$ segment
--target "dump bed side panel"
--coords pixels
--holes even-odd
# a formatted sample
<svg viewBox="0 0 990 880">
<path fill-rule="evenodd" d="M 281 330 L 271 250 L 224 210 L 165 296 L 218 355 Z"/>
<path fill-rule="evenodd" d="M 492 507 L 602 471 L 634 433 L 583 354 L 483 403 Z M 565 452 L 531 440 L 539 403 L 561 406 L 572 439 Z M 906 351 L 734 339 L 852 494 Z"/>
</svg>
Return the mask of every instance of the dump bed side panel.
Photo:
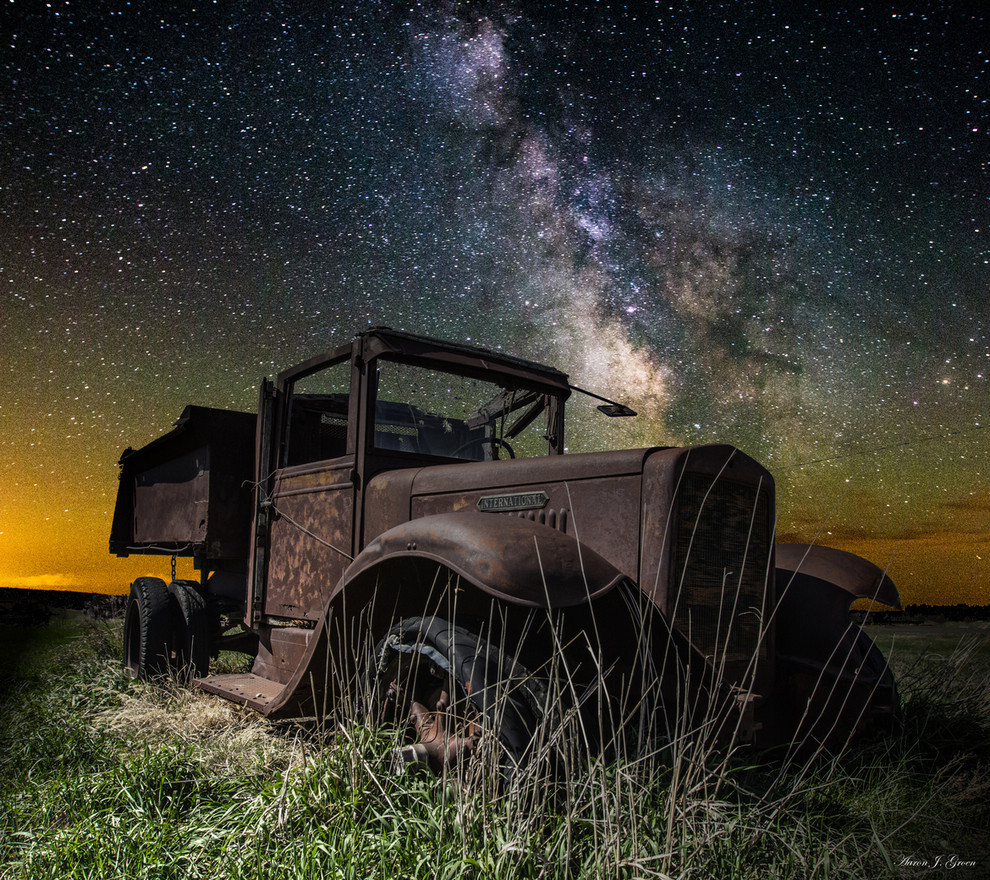
<svg viewBox="0 0 990 880">
<path fill-rule="evenodd" d="M 249 550 L 254 452 L 255 414 L 190 406 L 185 409 L 174 430 L 138 450 L 127 450 L 120 459 L 121 474 L 110 539 L 110 551 L 122 557 L 131 554 L 195 555 L 218 559 L 246 558 Z"/>
</svg>

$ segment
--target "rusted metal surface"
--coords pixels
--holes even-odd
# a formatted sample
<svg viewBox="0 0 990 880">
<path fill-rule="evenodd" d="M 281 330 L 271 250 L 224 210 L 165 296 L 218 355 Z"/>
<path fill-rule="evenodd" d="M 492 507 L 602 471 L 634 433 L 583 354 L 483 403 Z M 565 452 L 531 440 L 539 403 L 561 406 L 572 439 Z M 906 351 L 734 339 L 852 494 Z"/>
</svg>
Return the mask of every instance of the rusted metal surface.
<svg viewBox="0 0 990 880">
<path fill-rule="evenodd" d="M 284 684 L 253 673 L 232 673 L 208 676 L 194 681 L 195 685 L 208 692 L 214 693 L 251 708 L 263 714 L 269 714 L 273 703 L 284 694 Z"/>
<path fill-rule="evenodd" d="M 459 477 L 449 491 L 440 491 L 439 475 L 420 473 L 413 484 L 412 513 L 413 518 L 431 517 L 449 511 L 478 512 L 491 519 L 516 518 L 547 525 L 572 536 L 628 577 L 636 578 L 639 561 L 640 531 L 638 520 L 640 500 L 642 463 L 649 450 L 492 463 L 503 466 L 487 480 L 483 479 L 485 464 L 474 476 L 474 484 L 468 489 Z M 537 479 L 534 464 L 541 464 L 542 479 Z M 541 495 L 546 499 L 533 501 L 527 497 Z M 580 565 L 580 557 L 575 555 L 574 566 Z M 433 491 L 422 491 L 424 485 Z"/>
<path fill-rule="evenodd" d="M 139 450 L 126 450 L 120 458 L 121 475 L 110 538 L 110 552 L 120 555 L 167 552 L 185 556 L 202 555 L 213 558 L 243 558 L 248 552 L 251 506 L 250 485 L 253 481 L 255 416 L 251 414 L 188 406 L 177 421 L 175 429 Z"/>
<path fill-rule="evenodd" d="M 424 764 L 435 773 L 439 774 L 461 761 L 468 760 L 479 744 L 482 727 L 472 719 L 466 718 L 463 706 L 452 712 L 458 693 L 451 693 L 452 683 L 430 676 L 431 682 L 412 698 L 404 693 L 403 683 L 397 680 L 389 682 L 384 699 L 391 712 L 406 716 L 396 720 L 408 724 L 414 732 L 417 741 L 407 749 L 400 749 L 397 756 L 406 764 L 415 763 Z M 436 676 L 437 670 L 431 670 Z"/>
<path fill-rule="evenodd" d="M 671 621 L 714 665 L 722 667 L 730 680 L 746 681 L 748 670 L 755 670 L 761 688 L 765 686 L 772 673 L 766 611 L 773 601 L 772 583 L 768 585 L 772 525 L 769 492 L 757 482 L 742 482 L 722 477 L 685 470 L 678 482 L 675 520 L 670 530 L 672 538 L 672 599 L 668 611 Z"/>
<path fill-rule="evenodd" d="M 894 608 L 901 608 L 900 599 L 896 588 L 882 568 L 852 553 L 818 545 L 796 544 L 777 544 L 776 549 L 776 570 L 798 574 L 837 586 L 849 595 L 850 602 L 854 599 L 867 599 L 880 602 Z"/>
<path fill-rule="evenodd" d="M 449 696 L 444 689 L 432 706 L 417 702 L 413 702 L 410 707 L 409 722 L 413 726 L 419 743 L 425 752 L 430 769 L 439 774 L 459 761 L 468 759 L 477 747 L 480 736 L 480 728 L 476 728 L 470 733 L 464 736 L 448 730 L 448 718 L 442 713 L 449 703 Z"/>
<path fill-rule="evenodd" d="M 893 712 L 898 702 L 895 681 L 882 655 L 861 628 L 850 621 L 848 611 L 853 599 L 872 599 L 896 607 L 901 607 L 897 589 L 881 568 L 853 554 L 816 545 L 777 545 L 776 659 L 778 670 L 779 711 L 788 736 L 839 744 L 854 731 L 865 728 Z"/>
<path fill-rule="evenodd" d="M 256 674 L 266 679 L 283 684 L 290 681 L 308 654 L 311 645 L 319 637 L 313 628 L 294 626 L 282 626 L 266 628 L 260 642 L 253 670 Z"/>
<path fill-rule="evenodd" d="M 453 371 L 483 369 L 486 375 L 501 376 L 551 388 L 564 399 L 570 395 L 570 388 L 566 374 L 552 367 L 497 352 L 487 351 L 472 346 L 449 342 L 383 328 L 378 328 L 363 335 L 362 356 L 367 360 L 386 355 L 395 355 L 407 358 L 413 358 L 422 363 Z"/>
<path fill-rule="evenodd" d="M 353 466 L 348 460 L 340 464 L 300 473 L 283 473 L 276 479 L 272 493 L 268 556 L 269 560 L 264 605 L 265 615 L 291 618 L 299 617 L 315 621 L 324 613 L 332 590 L 351 561 L 354 501 Z"/>
<path fill-rule="evenodd" d="M 569 454 L 559 457 L 523 459 L 512 461 L 466 463 L 453 468 L 448 465 L 425 467 L 417 472 L 411 490 L 412 495 L 425 498 L 431 495 L 474 492 L 480 488 L 493 490 L 526 484 L 540 486 L 547 481 L 547 466 L 553 466 L 552 479 L 563 482 L 599 477 L 617 478 L 626 475 L 642 474 L 644 460 L 652 449 L 633 449 L 598 453 Z"/>
<path fill-rule="evenodd" d="M 487 593 L 517 604 L 534 607 L 559 607 L 587 601 L 608 591 L 622 579 L 622 573 L 591 549 L 581 547 L 575 539 L 556 530 L 518 517 L 491 516 L 477 512 L 454 512 L 423 517 L 393 528 L 370 543 L 346 572 L 344 585 L 390 559 L 409 557 L 425 558 L 440 564 Z"/>
</svg>

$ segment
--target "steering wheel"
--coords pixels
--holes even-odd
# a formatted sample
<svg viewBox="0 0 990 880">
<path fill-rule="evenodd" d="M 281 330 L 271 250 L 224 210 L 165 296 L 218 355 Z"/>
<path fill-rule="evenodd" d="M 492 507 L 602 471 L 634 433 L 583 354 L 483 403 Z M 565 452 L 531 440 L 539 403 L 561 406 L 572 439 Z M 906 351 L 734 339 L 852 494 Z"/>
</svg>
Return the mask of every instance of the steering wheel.
<svg viewBox="0 0 990 880">
<path fill-rule="evenodd" d="M 495 447 L 501 447 L 506 450 L 510 459 L 514 459 L 515 455 L 514 451 L 508 442 L 501 438 L 496 436 L 490 437 L 477 437 L 469 440 L 450 453 L 450 457 L 458 457 L 460 453 L 476 445 L 481 445 L 492 444 L 494 454 Z"/>
</svg>

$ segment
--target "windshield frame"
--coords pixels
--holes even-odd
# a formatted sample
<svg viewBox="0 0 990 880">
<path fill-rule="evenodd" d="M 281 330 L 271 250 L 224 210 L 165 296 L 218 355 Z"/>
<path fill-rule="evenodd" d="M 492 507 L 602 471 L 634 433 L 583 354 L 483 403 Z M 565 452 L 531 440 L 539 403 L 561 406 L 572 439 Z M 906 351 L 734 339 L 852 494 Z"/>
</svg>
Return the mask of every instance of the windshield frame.
<svg viewBox="0 0 990 880">
<path fill-rule="evenodd" d="M 379 405 L 378 378 L 381 364 L 393 364 L 410 366 L 427 372 L 482 382 L 506 392 L 523 392 L 520 401 L 510 409 L 494 410 L 504 425 L 493 444 L 503 449 L 507 446 L 505 438 L 518 434 L 540 420 L 542 414 L 546 412 L 545 449 L 538 453 L 524 456 L 530 458 L 564 454 L 563 411 L 567 389 L 534 380 L 514 369 L 509 371 L 495 369 L 492 363 L 466 363 L 460 358 L 452 359 L 423 357 L 388 351 L 377 355 L 365 363 L 366 383 L 365 411 L 367 415 L 367 429 L 365 433 L 365 455 L 410 457 L 447 462 L 467 462 L 502 460 L 513 456 L 499 455 L 493 447 L 490 457 L 480 458 L 456 456 L 436 452 L 385 447 L 376 444 L 376 409 Z M 476 417 L 499 398 L 498 394 L 481 402 L 471 415 Z M 384 399 L 380 402 L 392 406 L 403 403 Z M 410 402 L 410 411 L 424 412 Z M 431 412 L 432 416 L 443 418 L 444 414 Z M 483 424 L 478 420 L 472 427 L 477 428 Z"/>
</svg>

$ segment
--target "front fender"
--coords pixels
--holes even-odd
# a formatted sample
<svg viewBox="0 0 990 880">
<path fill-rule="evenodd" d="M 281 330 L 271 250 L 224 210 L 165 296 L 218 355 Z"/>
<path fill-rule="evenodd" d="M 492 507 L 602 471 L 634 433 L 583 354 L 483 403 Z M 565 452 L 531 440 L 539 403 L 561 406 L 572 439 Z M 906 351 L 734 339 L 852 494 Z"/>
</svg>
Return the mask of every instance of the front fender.
<svg viewBox="0 0 990 880">
<path fill-rule="evenodd" d="M 854 732 L 889 717 L 897 705 L 896 684 L 883 656 L 866 633 L 848 617 L 850 604 L 856 599 L 871 599 L 899 609 L 900 601 L 895 585 L 881 568 L 854 554 L 816 545 L 776 545 L 776 577 L 777 599 L 775 636 L 776 690 L 764 718 L 781 738 L 810 743 L 827 742 L 842 744 Z"/>
<path fill-rule="evenodd" d="M 843 612 L 848 611 L 849 604 L 855 599 L 871 599 L 895 608 L 901 608 L 900 600 L 896 587 L 883 570 L 867 560 L 852 553 L 818 545 L 794 544 L 776 544 L 776 566 L 779 581 L 785 590 L 791 581 L 809 581 L 837 587 L 849 596 Z"/>
<path fill-rule="evenodd" d="M 523 518 L 471 511 L 439 514 L 416 519 L 388 530 L 369 543 L 345 571 L 338 591 L 346 590 L 347 585 L 387 562 L 407 558 L 427 559 L 446 567 L 482 591 L 515 604 L 533 607 L 565 607 L 587 602 L 609 591 L 623 579 L 621 572 L 588 547 L 556 529 Z"/>
<path fill-rule="evenodd" d="M 776 631 L 777 652 L 787 656 L 812 659 L 817 663 L 825 663 L 836 654 L 837 645 L 851 638 L 849 608 L 854 599 L 869 599 L 900 608 L 900 600 L 894 584 L 878 566 L 854 554 L 822 546 L 799 544 L 777 544 L 776 549 L 777 626 Z"/>
</svg>

